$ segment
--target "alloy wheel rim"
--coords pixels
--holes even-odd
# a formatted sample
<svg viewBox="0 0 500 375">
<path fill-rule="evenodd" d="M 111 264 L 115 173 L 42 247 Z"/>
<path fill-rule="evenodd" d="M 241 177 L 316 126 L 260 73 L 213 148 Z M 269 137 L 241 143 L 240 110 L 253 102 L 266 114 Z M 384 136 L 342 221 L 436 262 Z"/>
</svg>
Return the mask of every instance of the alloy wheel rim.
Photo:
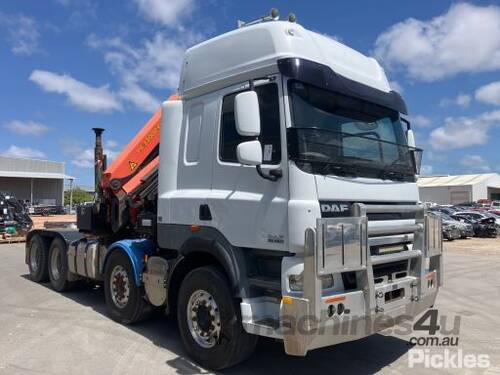
<svg viewBox="0 0 500 375">
<path fill-rule="evenodd" d="M 39 267 L 39 263 L 40 251 L 39 246 L 36 242 L 31 245 L 30 258 L 30 265 L 33 272 L 37 272 Z"/>
<path fill-rule="evenodd" d="M 187 305 L 187 323 L 191 335 L 197 344 L 204 348 L 211 348 L 215 346 L 220 338 L 221 328 L 221 321 L 219 308 L 215 300 L 211 294 L 203 290 L 197 290 L 192 293 Z"/>
<path fill-rule="evenodd" d="M 52 249 L 50 262 L 51 272 L 52 276 L 54 280 L 59 280 L 59 279 L 61 275 L 62 261 L 61 253 L 60 248 L 56 247 Z"/>
<path fill-rule="evenodd" d="M 120 308 L 124 308 L 128 303 L 130 295 L 130 282 L 126 271 L 122 265 L 118 265 L 113 268 L 110 279 L 110 287 L 111 295 L 113 302 L 116 306 Z"/>
</svg>

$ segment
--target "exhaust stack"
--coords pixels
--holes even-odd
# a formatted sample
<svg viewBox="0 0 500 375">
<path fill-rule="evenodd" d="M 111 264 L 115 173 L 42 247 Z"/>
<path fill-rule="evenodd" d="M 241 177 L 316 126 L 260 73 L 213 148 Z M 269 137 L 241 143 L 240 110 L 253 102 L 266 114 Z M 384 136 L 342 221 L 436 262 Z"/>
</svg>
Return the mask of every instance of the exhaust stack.
<svg viewBox="0 0 500 375">
<path fill-rule="evenodd" d="M 95 193 L 98 198 L 101 196 L 102 190 L 101 186 L 102 178 L 105 166 L 104 167 L 105 162 L 105 158 L 103 148 L 102 138 L 102 134 L 105 129 L 101 128 L 93 128 L 95 135 L 94 161 L 95 163 L 94 167 L 95 171 Z"/>
</svg>

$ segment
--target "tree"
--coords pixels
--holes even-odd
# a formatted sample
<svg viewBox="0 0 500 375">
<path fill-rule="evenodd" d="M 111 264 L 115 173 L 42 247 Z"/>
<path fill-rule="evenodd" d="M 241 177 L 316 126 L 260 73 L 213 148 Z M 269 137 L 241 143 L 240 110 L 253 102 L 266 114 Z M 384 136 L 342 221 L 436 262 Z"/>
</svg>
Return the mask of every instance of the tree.
<svg viewBox="0 0 500 375">
<path fill-rule="evenodd" d="M 93 194 L 86 191 L 78 187 L 73 189 L 73 204 L 80 204 L 86 202 L 92 201 L 93 199 Z M 64 204 L 69 206 L 70 202 L 70 192 L 69 190 L 64 192 Z"/>
</svg>

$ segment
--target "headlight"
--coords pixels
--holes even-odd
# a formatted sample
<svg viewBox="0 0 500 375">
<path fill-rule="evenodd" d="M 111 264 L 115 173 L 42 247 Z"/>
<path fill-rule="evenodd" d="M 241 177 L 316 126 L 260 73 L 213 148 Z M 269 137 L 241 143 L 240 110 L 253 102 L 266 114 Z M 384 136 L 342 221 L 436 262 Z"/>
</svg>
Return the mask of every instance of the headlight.
<svg viewBox="0 0 500 375">
<path fill-rule="evenodd" d="M 303 289 L 303 275 L 301 274 L 297 275 L 290 275 L 289 278 L 289 286 L 292 291 L 302 291 Z"/>
</svg>

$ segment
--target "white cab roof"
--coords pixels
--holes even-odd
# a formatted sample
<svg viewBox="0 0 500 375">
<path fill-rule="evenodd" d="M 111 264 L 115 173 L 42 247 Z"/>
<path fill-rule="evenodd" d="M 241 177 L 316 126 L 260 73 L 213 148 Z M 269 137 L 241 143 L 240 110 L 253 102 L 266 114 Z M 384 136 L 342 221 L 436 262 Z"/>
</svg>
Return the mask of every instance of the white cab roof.
<svg viewBox="0 0 500 375">
<path fill-rule="evenodd" d="M 270 21 L 237 29 L 201 43 L 187 50 L 185 55 L 179 88 L 180 94 L 186 96 L 195 95 L 197 91 L 204 87 L 205 92 L 209 86 L 212 90 L 221 87 L 240 82 L 249 78 L 255 78 L 255 73 L 272 74 L 278 71 L 276 63 L 278 59 L 289 57 L 298 57 L 314 61 L 328 66 L 337 73 L 345 77 L 388 93 L 391 89 L 384 71 L 375 59 L 366 56 L 342 44 L 330 37 L 307 30 L 298 24 L 284 21 Z"/>
</svg>

